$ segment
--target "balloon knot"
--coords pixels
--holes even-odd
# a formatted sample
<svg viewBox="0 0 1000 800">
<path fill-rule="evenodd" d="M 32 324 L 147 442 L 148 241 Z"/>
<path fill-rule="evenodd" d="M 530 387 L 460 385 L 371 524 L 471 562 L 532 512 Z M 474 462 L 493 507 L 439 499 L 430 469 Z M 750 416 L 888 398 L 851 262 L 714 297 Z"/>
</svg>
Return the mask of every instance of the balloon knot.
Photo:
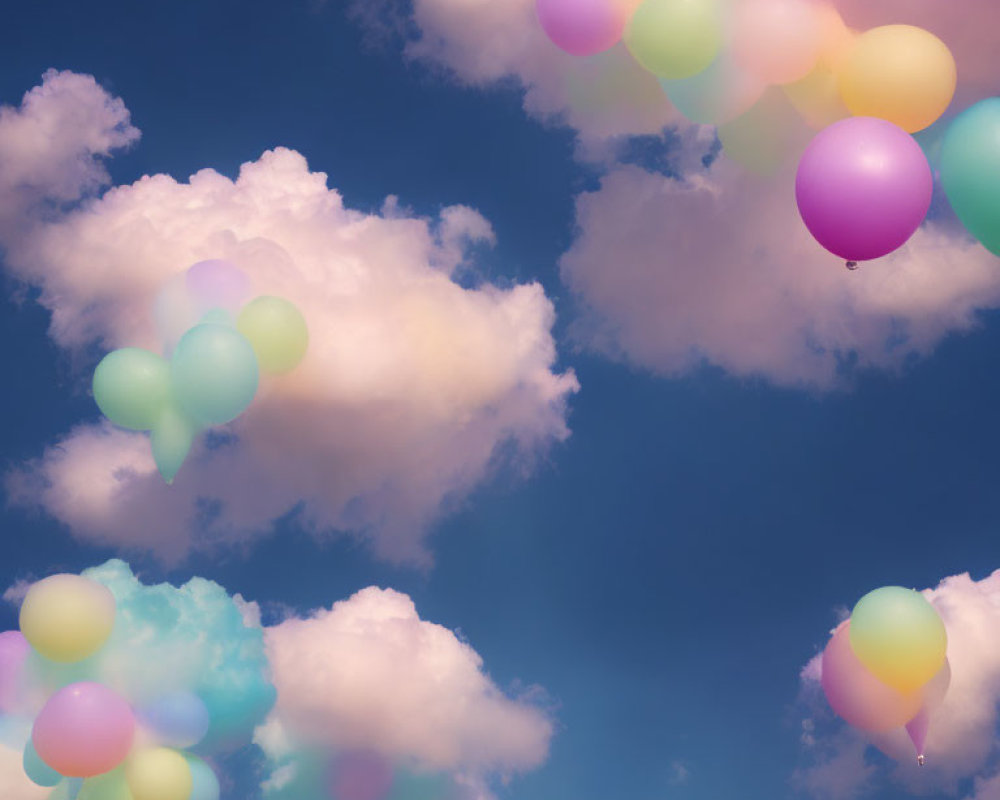
<svg viewBox="0 0 1000 800">
<path fill-rule="evenodd" d="M 917 761 L 918 765 L 922 767 L 923 766 L 925 765 L 925 757 L 922 753 L 917 756 Z"/>
<path fill-rule="evenodd" d="M 847 269 L 853 271 L 858 269 L 858 262 L 852 260 L 846 262 Z"/>
</svg>

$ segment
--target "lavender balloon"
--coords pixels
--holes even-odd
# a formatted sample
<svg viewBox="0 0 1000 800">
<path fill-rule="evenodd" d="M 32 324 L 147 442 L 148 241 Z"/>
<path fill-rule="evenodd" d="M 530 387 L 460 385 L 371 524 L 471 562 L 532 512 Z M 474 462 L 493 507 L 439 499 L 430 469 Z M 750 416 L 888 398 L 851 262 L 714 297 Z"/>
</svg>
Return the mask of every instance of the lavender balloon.
<svg viewBox="0 0 1000 800">
<path fill-rule="evenodd" d="M 620 7 L 620 0 L 537 0 L 536 8 L 539 21 L 551 41 L 564 51 L 577 56 L 590 56 L 609 49 L 620 40 L 625 26 L 626 15 Z"/>
<path fill-rule="evenodd" d="M 23 665 L 31 649 L 30 645 L 20 631 L 7 631 L 0 634 L 0 714 L 12 712 L 17 704 L 21 690 L 20 684 Z"/>
<path fill-rule="evenodd" d="M 862 261 L 881 257 L 897 249 L 909 239 L 924 219 L 930 206 L 933 183 L 930 167 L 920 146 L 909 134 L 888 121 L 869 117 L 851 117 L 832 124 L 815 137 L 801 158 L 796 178 L 796 198 L 802 219 L 816 240 L 829 251 L 849 261 Z"/>
</svg>

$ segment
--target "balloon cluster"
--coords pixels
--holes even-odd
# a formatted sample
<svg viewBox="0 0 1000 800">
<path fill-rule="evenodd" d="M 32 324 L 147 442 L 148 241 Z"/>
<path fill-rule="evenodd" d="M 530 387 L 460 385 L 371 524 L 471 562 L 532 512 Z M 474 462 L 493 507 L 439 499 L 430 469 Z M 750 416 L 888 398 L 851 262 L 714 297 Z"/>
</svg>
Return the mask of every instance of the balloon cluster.
<svg viewBox="0 0 1000 800">
<path fill-rule="evenodd" d="M 915 748 L 919 765 L 924 763 L 924 748 L 932 714 L 942 703 L 952 676 L 946 654 L 947 636 L 944 624 L 934 607 L 918 592 L 899 587 L 883 587 L 866 594 L 854 607 L 851 617 L 836 628 L 822 655 L 821 684 L 830 706 L 841 717 L 856 728 L 869 733 L 885 733 L 904 726 Z"/>
<path fill-rule="evenodd" d="M 211 260 L 196 263 L 166 286 L 156 302 L 155 315 L 169 358 L 141 348 L 127 347 L 110 352 L 97 366 L 93 380 L 93 393 L 99 409 L 112 423 L 131 430 L 150 431 L 153 457 L 164 480 L 170 484 L 187 456 L 197 434 L 205 428 L 226 424 L 240 415 L 251 403 L 258 388 L 259 374 L 283 374 L 293 369 L 304 358 L 308 345 L 308 330 L 303 316 L 290 301 L 274 296 L 261 296 L 244 303 L 250 284 L 241 269 L 227 261 Z"/>
<path fill-rule="evenodd" d="M 535 0 L 539 22 L 552 42 L 570 54 L 588 57 L 623 42 L 637 63 L 658 77 L 666 95 L 679 112 L 693 122 L 718 125 L 722 147 L 738 161 L 769 160 L 768 154 L 750 151 L 780 148 L 783 134 L 773 98 L 777 90 L 806 128 L 822 129 L 803 152 L 796 178 L 796 198 L 805 225 L 821 245 L 851 265 L 890 253 L 905 243 L 922 223 L 930 207 L 934 179 L 926 155 L 912 135 L 931 126 L 949 108 L 957 83 L 956 64 L 947 46 L 930 32 L 910 25 L 887 25 L 859 33 L 848 29 L 833 5 L 821 0 Z M 991 98 L 967 109 L 949 127 L 942 145 L 940 176 L 945 193 L 964 226 L 991 251 L 1000 255 L 1000 98 Z"/>
<path fill-rule="evenodd" d="M 29 780 L 42 787 L 52 787 L 51 800 L 219 800 L 220 784 L 210 764 L 189 751 L 196 747 L 203 755 L 223 749 L 219 732 L 238 730 L 238 745 L 248 742 L 254 726 L 262 720 L 274 701 L 273 687 L 266 685 L 262 693 L 245 667 L 227 662 L 225 647 L 253 663 L 263 660 L 263 644 L 241 623 L 223 622 L 234 631 L 228 642 L 220 630 L 182 631 L 195 612 L 180 609 L 175 600 L 185 589 L 139 586 L 122 562 L 108 562 L 103 575 L 123 597 L 121 609 L 111 588 L 86 576 L 59 573 L 31 585 L 20 608 L 20 630 L 0 633 L 0 724 L 6 746 L 23 746 L 23 768 Z M 204 580 L 197 586 L 199 609 L 218 622 L 219 610 L 239 612 L 220 588 Z M 231 685 L 218 688 L 203 671 L 209 661 Z M 190 658 L 191 648 L 202 651 L 201 663 L 184 665 L 178 659 Z M 210 645 L 195 640 L 207 634 L 221 637 Z M 152 653 L 163 663 L 148 663 Z M 149 640 L 158 632 L 160 641 Z"/>
</svg>

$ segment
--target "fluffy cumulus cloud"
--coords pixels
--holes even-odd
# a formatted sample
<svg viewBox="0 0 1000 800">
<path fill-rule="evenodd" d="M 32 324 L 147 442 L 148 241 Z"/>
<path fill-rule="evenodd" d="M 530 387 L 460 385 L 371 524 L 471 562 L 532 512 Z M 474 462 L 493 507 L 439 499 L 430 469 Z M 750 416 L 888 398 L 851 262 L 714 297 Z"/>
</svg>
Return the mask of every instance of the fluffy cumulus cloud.
<svg viewBox="0 0 1000 800">
<path fill-rule="evenodd" d="M 257 740 L 270 757 L 273 771 L 266 784 L 270 798 L 312 796 L 316 780 L 328 784 L 341 774 L 382 772 L 402 798 L 411 782 L 438 787 L 439 796 L 468 798 L 487 797 L 489 777 L 526 771 L 544 762 L 553 728 L 551 720 L 535 701 L 536 689 L 518 697 L 509 697 L 492 682 L 475 650 L 448 629 L 420 618 L 410 597 L 392 590 L 371 587 L 305 618 L 292 618 L 266 630 L 267 647 L 279 700 L 268 724 L 258 730 Z"/>
<path fill-rule="evenodd" d="M 948 657 L 953 675 L 946 698 L 932 720 L 926 748 L 927 764 L 921 769 L 914 762 L 912 745 L 902 729 L 868 742 L 858 733 L 846 728 L 826 707 L 819 684 L 818 656 L 803 671 L 804 701 L 808 710 L 808 735 L 802 736 L 808 763 L 794 776 L 796 785 L 812 797 L 847 800 L 885 781 L 915 792 L 938 791 L 956 795 L 964 782 L 975 779 L 971 800 L 989 800 L 998 796 L 1000 761 L 997 732 L 1000 697 L 1000 651 L 995 633 L 1000 627 L 1000 570 L 977 582 L 967 574 L 946 578 L 935 588 L 923 592 L 939 611 L 948 631 Z"/>
<path fill-rule="evenodd" d="M 256 293 L 286 296 L 302 309 L 311 331 L 311 349 L 296 373 L 263 385 L 250 411 L 194 453 L 171 488 L 157 477 L 145 436 L 98 424 L 84 424 L 8 479 L 8 491 L 17 503 L 41 505 L 86 540 L 153 550 L 165 558 L 178 558 L 190 549 L 244 540 L 272 529 L 273 521 L 293 511 L 303 526 L 317 533 L 345 529 L 369 536 L 379 554 L 396 560 L 425 560 L 421 532 L 430 521 L 483 480 L 498 463 L 499 453 L 527 468 L 538 453 L 566 437 L 567 398 L 578 388 L 573 374 L 554 371 L 553 307 L 538 284 L 465 288 L 452 279 L 474 248 L 492 243 L 492 227 L 475 210 L 459 206 L 444 209 L 436 220 L 405 214 L 391 197 L 380 214 L 354 211 L 297 152 L 279 148 L 244 166 L 235 181 L 207 168 L 185 182 L 160 174 L 109 191 L 61 214 L 43 216 L 17 196 L 16 187 L 1 187 L 11 215 L 22 221 L 3 238 L 7 268 L 40 290 L 40 302 L 52 313 L 51 336 L 74 355 L 122 346 L 160 347 L 151 311 L 155 295 L 168 279 L 205 257 L 231 259 L 252 276 Z M 85 192 L 102 179 L 101 155 L 135 137 L 123 106 L 84 77 L 51 72 L 19 109 L 5 109 L 0 134 L 0 154 L 18 143 L 3 134 L 23 128 L 25 119 L 59 117 L 54 108 L 69 105 L 83 121 L 84 139 L 53 154 L 79 166 L 75 189 L 40 172 L 33 194 L 68 198 Z"/>
</svg>

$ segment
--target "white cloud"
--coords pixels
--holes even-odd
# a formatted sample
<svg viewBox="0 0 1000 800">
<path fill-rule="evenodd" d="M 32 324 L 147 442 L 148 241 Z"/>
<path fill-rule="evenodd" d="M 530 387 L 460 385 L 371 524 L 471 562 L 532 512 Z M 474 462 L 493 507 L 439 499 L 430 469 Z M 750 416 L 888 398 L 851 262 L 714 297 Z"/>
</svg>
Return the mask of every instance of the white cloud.
<svg viewBox="0 0 1000 800">
<path fill-rule="evenodd" d="M 36 461 L 8 477 L 8 491 L 16 503 L 40 505 L 85 540 L 153 551 L 171 560 L 194 548 L 246 540 L 270 531 L 274 520 L 295 510 L 301 524 L 318 534 L 345 529 L 369 536 L 380 556 L 398 560 L 427 560 L 421 537 L 428 523 L 483 481 L 502 460 L 530 468 L 537 455 L 567 436 L 567 399 L 578 387 L 572 372 L 555 373 L 554 309 L 539 285 L 461 287 L 449 277 L 468 257 L 468 246 L 492 243 L 492 226 L 475 211 L 461 206 L 446 208 L 435 221 L 402 212 L 391 197 L 381 215 L 352 211 L 298 153 L 279 148 L 244 166 L 235 181 L 207 168 L 182 183 L 166 175 L 147 176 L 132 185 L 116 187 L 73 211 L 6 235 L 7 267 L 16 275 L 41 289 L 40 302 L 52 313 L 51 336 L 76 356 L 92 345 L 159 347 L 150 307 L 162 283 L 198 259 L 230 258 L 251 274 L 257 292 L 286 296 L 301 307 L 312 332 L 309 355 L 294 374 L 263 384 L 253 405 L 214 446 L 197 448 L 171 488 L 156 476 L 146 437 L 95 424 L 78 427 Z M 84 77 L 50 73 L 38 93 L 57 108 L 68 104 L 83 119 L 127 120 L 125 109 Z M 114 144 L 89 134 L 80 143 L 60 147 L 91 168 L 77 190 L 94 186 L 94 154 Z M 6 110 L 5 118 L 30 113 Z M 0 135 L 0 153 L 10 142 Z"/>
<path fill-rule="evenodd" d="M 22 751 L 13 749 L 0 742 L 0 796 L 6 800 L 45 800 L 53 790 L 38 786 L 31 781 L 24 772 L 22 764 Z"/>
<path fill-rule="evenodd" d="M 258 734 L 258 743 L 273 756 L 285 755 L 295 741 L 336 751 L 369 750 L 398 761 L 412 761 L 425 769 L 476 774 L 521 772 L 544 762 L 554 727 L 546 714 L 528 700 L 507 697 L 484 672 L 482 658 L 453 632 L 437 624 L 421 620 L 410 597 L 394 591 L 370 587 L 305 619 L 291 619 L 266 630 L 266 643 L 279 699 L 270 725 Z"/>
<path fill-rule="evenodd" d="M 913 792 L 936 790 L 955 794 L 962 779 L 977 778 L 976 800 L 988 800 L 996 786 L 995 774 L 1000 764 L 997 731 L 1000 696 L 1000 649 L 995 632 L 1000 628 L 1000 570 L 977 582 L 967 574 L 945 578 L 937 587 L 923 592 L 942 615 L 948 634 L 948 656 L 953 678 L 944 702 L 932 719 L 926 747 L 927 763 L 923 768 L 915 765 L 913 749 L 903 729 L 873 740 L 882 751 L 898 760 L 889 772 L 864 765 L 865 741 L 861 735 L 840 726 L 829 738 L 819 733 L 812 733 L 813 762 L 798 772 L 796 780 L 815 797 L 847 798 L 861 792 L 868 781 L 887 778 Z M 814 715 L 821 719 L 830 715 L 817 684 L 815 670 L 805 669 L 802 677 L 806 695 L 812 699 Z M 864 780 L 844 788 L 842 775 L 862 769 Z M 855 766 L 845 769 L 847 762 Z"/>
</svg>

